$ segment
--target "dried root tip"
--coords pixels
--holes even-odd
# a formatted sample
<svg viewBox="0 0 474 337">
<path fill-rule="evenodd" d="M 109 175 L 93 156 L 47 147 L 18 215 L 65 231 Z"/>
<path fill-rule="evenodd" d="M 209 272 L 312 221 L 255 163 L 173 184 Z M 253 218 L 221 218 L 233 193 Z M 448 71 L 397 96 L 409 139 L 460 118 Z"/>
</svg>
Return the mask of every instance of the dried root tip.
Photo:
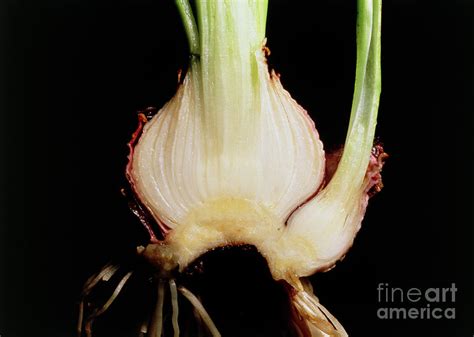
<svg viewBox="0 0 474 337">
<path fill-rule="evenodd" d="M 292 307 L 293 323 L 298 336 L 303 337 L 348 337 L 348 335 L 342 326 L 334 316 L 330 314 L 326 308 L 320 304 L 318 299 L 312 292 L 312 288 L 308 281 L 303 280 L 303 282 L 296 287 L 291 287 L 289 292 L 290 294 L 290 300 Z"/>
</svg>

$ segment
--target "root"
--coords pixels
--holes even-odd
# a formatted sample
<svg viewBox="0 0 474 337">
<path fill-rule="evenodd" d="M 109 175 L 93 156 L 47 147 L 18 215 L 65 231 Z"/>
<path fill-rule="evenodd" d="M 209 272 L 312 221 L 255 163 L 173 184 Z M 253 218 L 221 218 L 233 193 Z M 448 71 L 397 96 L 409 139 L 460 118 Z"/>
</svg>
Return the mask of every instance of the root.
<svg viewBox="0 0 474 337">
<path fill-rule="evenodd" d="M 311 284 L 306 280 L 303 279 L 295 285 L 295 293 L 291 295 L 291 301 L 299 320 L 301 320 L 302 324 L 296 324 L 296 328 L 300 331 L 300 335 L 307 336 L 342 337 L 346 337 L 348 336 L 343 327 L 335 317 L 320 303 L 318 298 L 313 294 Z"/>
<path fill-rule="evenodd" d="M 101 281 L 107 281 L 118 271 L 119 267 L 118 265 L 112 265 L 111 263 L 107 263 L 97 274 L 92 275 L 86 282 L 83 287 L 82 293 L 81 294 L 81 298 L 79 306 L 79 314 L 77 328 L 78 337 L 82 336 L 82 331 L 84 315 L 84 302 L 86 298 L 97 284 Z"/>
<path fill-rule="evenodd" d="M 123 277 L 115 289 L 112 295 L 100 309 L 95 309 L 91 315 L 88 318 L 85 325 L 85 329 L 86 335 L 87 337 L 91 337 L 92 335 L 92 325 L 95 319 L 106 311 L 115 300 L 128 280 L 132 274 L 134 272 L 130 271 Z"/>
<path fill-rule="evenodd" d="M 150 325 L 149 333 L 149 337 L 161 337 L 163 329 L 163 307 L 165 290 L 163 281 L 160 278 L 158 285 L 157 303 L 155 309 Z"/>
<path fill-rule="evenodd" d="M 171 301 L 172 307 L 172 322 L 174 334 L 174 337 L 179 337 L 180 329 L 179 330 L 178 313 L 179 308 L 178 305 L 178 296 L 176 284 L 174 280 L 170 280 L 169 284 L 170 286 Z"/>
<path fill-rule="evenodd" d="M 96 285 L 101 281 L 107 281 L 118 271 L 119 267 L 118 265 L 113 265 L 109 263 L 110 264 L 108 264 L 102 268 L 100 272 L 90 277 L 86 282 L 83 288 L 83 290 L 81 296 L 83 298 L 89 295 L 89 294 Z"/>
<path fill-rule="evenodd" d="M 342 325 L 319 301 L 318 297 L 314 294 L 312 285 L 308 279 L 302 279 L 301 281 L 303 286 L 306 291 L 304 294 L 308 299 L 309 302 L 313 302 L 314 304 L 319 310 L 327 319 L 336 330 L 343 336 L 347 336 L 346 332 Z"/>
<path fill-rule="evenodd" d="M 147 314 L 147 317 L 143 320 L 141 325 L 140 326 L 139 337 L 144 337 L 146 336 L 148 332 L 148 328 L 150 320 L 150 318 Z"/>
<path fill-rule="evenodd" d="M 82 335 L 82 331 L 84 312 L 84 302 L 83 298 L 80 302 L 79 307 L 79 314 L 77 326 L 77 331 L 78 337 L 81 337 Z"/>
<path fill-rule="evenodd" d="M 133 273 L 133 270 L 126 273 L 120 280 L 112 294 L 100 308 L 95 308 L 84 320 L 86 308 L 86 299 L 95 288 L 99 282 L 103 281 L 107 282 L 116 274 L 119 269 L 119 265 L 113 265 L 109 263 L 87 280 L 83 288 L 79 305 L 79 313 L 77 329 L 78 337 L 82 337 L 83 332 L 88 337 L 92 337 L 92 326 L 96 318 L 104 313 L 114 302 Z M 178 291 L 191 303 L 198 326 L 198 332 L 199 336 L 203 336 L 203 330 L 202 325 L 204 324 L 212 337 L 221 337 L 220 333 L 199 299 L 190 291 L 183 287 L 177 287 L 175 280 L 171 279 L 169 285 L 172 313 L 171 321 L 174 333 L 174 337 L 180 337 Z M 144 321 L 140 327 L 139 337 L 162 337 L 164 330 L 164 314 L 165 284 L 166 280 L 160 279 L 158 282 L 158 287 L 156 305 L 152 316 Z"/>
<path fill-rule="evenodd" d="M 197 324 L 197 330 L 198 328 L 197 337 L 203 337 L 204 335 L 202 324 L 202 320 L 200 315 L 194 306 L 193 307 L 193 313 L 195 320 Z M 199 301 L 199 298 L 198 299 Z"/>
<path fill-rule="evenodd" d="M 84 313 L 84 301 L 85 299 L 96 285 L 101 281 L 109 281 L 112 276 L 116 273 L 119 268 L 118 266 L 114 266 L 109 264 L 104 267 L 98 274 L 91 277 L 86 283 L 83 290 L 81 301 L 79 307 L 79 317 L 77 330 L 79 337 L 82 336 L 82 332 Z M 131 270 L 122 278 L 114 290 L 112 294 L 102 307 L 98 309 L 94 309 L 92 313 L 88 317 L 84 325 L 84 330 L 87 337 L 92 337 L 92 325 L 95 319 L 106 311 L 115 300 L 129 279 L 133 272 Z"/>
<path fill-rule="evenodd" d="M 179 291 L 181 292 L 184 297 L 186 297 L 193 306 L 202 319 L 203 321 L 206 325 L 209 331 L 213 337 L 221 337 L 221 335 L 207 312 L 197 297 L 187 289 L 183 287 L 179 287 Z"/>
</svg>

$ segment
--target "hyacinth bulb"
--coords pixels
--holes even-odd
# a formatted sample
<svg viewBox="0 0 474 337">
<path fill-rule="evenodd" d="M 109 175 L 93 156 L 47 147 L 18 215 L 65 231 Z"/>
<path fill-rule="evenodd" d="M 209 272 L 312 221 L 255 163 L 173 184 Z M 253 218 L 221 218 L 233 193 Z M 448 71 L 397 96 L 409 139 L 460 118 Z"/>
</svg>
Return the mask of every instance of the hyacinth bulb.
<svg viewBox="0 0 474 337">
<path fill-rule="evenodd" d="M 344 329 L 318 301 L 305 277 L 332 267 L 349 249 L 361 225 L 370 193 L 379 188 L 384 154 L 380 147 L 373 148 L 373 143 L 380 90 L 380 0 L 360 0 L 358 9 L 356 78 L 353 104 L 346 142 L 341 155 L 327 158 L 315 125 L 307 113 L 282 86 L 279 75 L 269 71 L 266 60 L 267 53 L 265 31 L 267 1 L 196 0 L 197 21 L 188 2 L 181 0 L 178 3 L 190 45 L 190 65 L 173 98 L 137 131 L 132 142 L 127 176 L 141 208 L 154 219 L 156 226 L 148 226 L 151 239 L 149 246 L 140 248 L 140 253 L 158 269 L 163 280 L 183 270 L 204 253 L 217 247 L 245 244 L 254 246 L 266 260 L 274 279 L 285 281 L 288 285 L 295 329 L 300 336 L 346 336 Z M 329 165 L 336 168 L 334 173 L 327 169 Z M 192 301 L 192 294 L 182 293 Z M 213 335 L 219 334 L 209 326 Z"/>
</svg>

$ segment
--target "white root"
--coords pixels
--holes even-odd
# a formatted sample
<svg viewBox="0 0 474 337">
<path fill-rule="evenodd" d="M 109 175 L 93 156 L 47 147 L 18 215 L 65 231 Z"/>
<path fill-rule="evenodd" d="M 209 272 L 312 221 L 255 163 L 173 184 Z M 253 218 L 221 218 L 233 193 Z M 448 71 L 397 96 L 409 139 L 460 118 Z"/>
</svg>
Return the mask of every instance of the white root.
<svg viewBox="0 0 474 337">
<path fill-rule="evenodd" d="M 198 328 L 197 337 L 203 337 L 204 335 L 202 324 L 202 319 L 199 313 L 195 307 L 193 307 L 193 315 L 197 324 L 197 330 Z"/>
<path fill-rule="evenodd" d="M 169 284 L 170 286 L 171 301 L 172 307 L 172 324 L 174 333 L 174 337 L 179 337 L 180 332 L 178 320 L 178 309 L 179 311 L 178 302 L 178 296 L 176 283 L 174 280 L 170 280 Z"/>
<path fill-rule="evenodd" d="M 221 337 L 221 335 L 214 323 L 205 309 L 202 304 L 199 300 L 192 292 L 187 289 L 183 287 L 179 287 L 179 291 L 181 292 L 184 297 L 186 297 L 196 310 L 199 314 L 212 336 L 213 337 Z"/>
<path fill-rule="evenodd" d="M 158 284 L 157 302 L 153 316 L 150 324 L 149 335 L 151 337 L 161 337 L 163 329 L 163 309 L 165 289 L 164 288 L 164 284 L 161 279 Z"/>
<path fill-rule="evenodd" d="M 81 337 L 82 333 L 83 320 L 84 312 L 84 302 L 83 298 L 80 302 L 79 307 L 79 314 L 77 326 L 77 331 L 78 337 Z"/>
<path fill-rule="evenodd" d="M 115 300 L 132 274 L 133 272 L 134 271 L 130 271 L 124 276 L 115 289 L 112 295 L 102 307 L 102 308 L 97 311 L 95 315 L 96 317 L 104 313 L 110 306 Z"/>
</svg>

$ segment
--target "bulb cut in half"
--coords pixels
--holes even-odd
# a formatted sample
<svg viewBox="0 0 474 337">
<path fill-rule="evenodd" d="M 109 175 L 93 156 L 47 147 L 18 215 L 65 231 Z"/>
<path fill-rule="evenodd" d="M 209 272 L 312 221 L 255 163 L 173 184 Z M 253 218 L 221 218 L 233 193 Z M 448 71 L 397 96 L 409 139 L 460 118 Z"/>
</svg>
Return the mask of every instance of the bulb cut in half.
<svg viewBox="0 0 474 337">
<path fill-rule="evenodd" d="M 373 148 L 373 143 L 380 91 L 380 48 L 381 0 L 360 0 L 358 5 L 356 78 L 352 110 L 346 141 L 341 155 L 327 159 L 314 123 L 306 112 L 283 87 L 277 74 L 268 70 L 265 43 L 266 1 L 196 1 L 197 22 L 188 1 L 178 0 L 178 4 L 188 37 L 191 54 L 190 66 L 174 97 L 134 135 L 127 174 L 140 208 L 159 224 L 159 233 L 154 233 L 149 226 L 152 242 L 140 252 L 163 272 L 180 271 L 204 253 L 217 247 L 240 244 L 254 245 L 266 259 L 275 280 L 284 280 L 288 285 L 296 325 L 301 336 L 346 336 L 344 329 L 317 300 L 304 277 L 332 267 L 349 249 L 361 225 L 370 193 L 381 188 L 380 173 L 385 155 L 380 146 Z M 326 174 L 328 165 L 337 168 L 330 175 Z"/>
</svg>

